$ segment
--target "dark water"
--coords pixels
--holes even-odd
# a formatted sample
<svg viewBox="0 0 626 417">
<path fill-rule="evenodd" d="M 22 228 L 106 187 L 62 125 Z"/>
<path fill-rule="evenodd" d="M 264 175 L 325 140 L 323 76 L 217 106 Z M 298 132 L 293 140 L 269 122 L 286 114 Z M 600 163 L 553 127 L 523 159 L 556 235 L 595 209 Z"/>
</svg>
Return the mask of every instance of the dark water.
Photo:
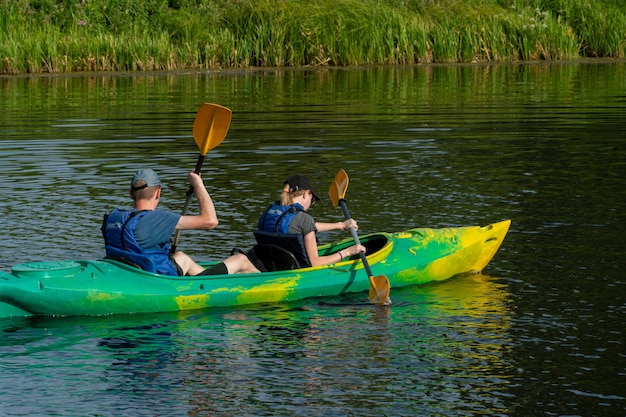
<svg viewBox="0 0 626 417">
<path fill-rule="evenodd" d="M 234 110 L 228 138 L 208 155 L 202 172 L 222 223 L 212 232 L 182 232 L 180 248 L 200 259 L 224 258 L 233 246 L 249 247 L 258 213 L 277 195 L 285 177 L 295 171 L 310 175 L 324 196 L 338 168 L 345 168 L 351 179 L 347 202 L 362 231 L 394 231 L 417 226 L 439 227 L 484 224 L 511 218 L 513 226 L 503 246 L 483 274 L 422 287 L 392 289 L 393 306 L 384 309 L 361 305 L 367 296 L 351 295 L 349 299 L 306 300 L 298 303 L 188 313 L 94 318 L 0 320 L 0 415 L 120 416 L 273 415 L 387 415 L 626 416 L 625 253 L 622 244 L 626 228 L 623 186 L 626 173 L 626 65 L 622 61 L 561 64 L 429 67 L 186 74 L 0 78 L 0 268 L 5 269 L 18 262 L 99 257 L 103 254 L 98 224 L 105 209 L 130 203 L 126 192 L 132 172 L 143 165 L 157 169 L 167 184 L 162 205 L 180 212 L 186 191 L 185 174 L 194 168 L 198 153 L 191 132 L 195 112 L 202 102 L 217 102 Z M 342 219 L 326 198 L 312 209 L 316 218 L 328 222 Z"/>
</svg>

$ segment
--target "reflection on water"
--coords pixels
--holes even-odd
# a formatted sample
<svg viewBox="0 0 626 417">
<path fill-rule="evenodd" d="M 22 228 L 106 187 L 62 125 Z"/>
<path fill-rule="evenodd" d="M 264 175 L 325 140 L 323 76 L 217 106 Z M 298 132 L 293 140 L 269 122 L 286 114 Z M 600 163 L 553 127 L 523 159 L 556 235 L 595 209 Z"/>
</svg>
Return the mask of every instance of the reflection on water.
<svg viewBox="0 0 626 417">
<path fill-rule="evenodd" d="M 472 66 L 428 66 L 364 69 L 320 69 L 183 74 L 97 75 L 66 77 L 0 77 L 0 269 L 19 262 L 100 257 L 103 253 L 99 224 L 105 209 L 130 205 L 127 192 L 130 175 L 141 165 L 157 168 L 165 184 L 162 207 L 179 212 L 185 199 L 185 174 L 195 166 L 197 151 L 191 131 L 196 110 L 202 102 L 216 102 L 234 109 L 231 128 L 225 142 L 208 153 L 202 172 L 221 219 L 216 231 L 182 233 L 180 247 L 200 260 L 224 258 L 234 246 L 249 247 L 258 215 L 278 194 L 284 178 L 295 171 L 310 175 L 322 197 L 339 168 L 345 168 L 351 179 L 347 197 L 361 232 L 395 231 L 418 226 L 439 227 L 482 224 L 512 218 L 510 233 L 485 274 L 434 285 L 392 290 L 393 306 L 385 309 L 372 308 L 360 294 L 340 299 L 185 314 L 81 319 L 23 319 L 0 323 L 0 391 L 7 414 L 104 414 L 154 415 L 156 407 L 171 411 L 169 415 L 225 414 L 284 415 L 625 415 L 626 398 L 619 388 L 625 369 L 623 320 L 625 312 L 623 237 L 626 232 L 623 192 L 626 164 L 623 133 L 626 129 L 626 70 L 624 62 L 589 62 L 568 64 Z M 343 217 L 326 199 L 311 210 L 320 221 L 338 221 Z M 345 235 L 331 233 L 321 236 L 323 242 Z"/>
<path fill-rule="evenodd" d="M 135 415 L 153 415 L 154 410 L 167 409 L 169 415 L 240 415 L 244 414 L 301 415 L 380 415 L 439 413 L 476 409 L 491 415 L 504 412 L 506 407 L 494 394 L 502 390 L 508 376 L 502 353 L 510 343 L 506 324 L 510 319 L 506 288 L 489 277 L 480 275 L 455 279 L 452 292 L 437 285 L 394 291 L 395 305 L 391 308 L 371 306 L 367 301 L 365 292 L 342 299 L 328 299 L 320 305 L 314 300 L 295 304 L 271 305 L 245 309 L 222 309 L 204 312 L 96 318 L 30 319 L 29 326 L 3 328 L 0 350 L 3 360 L 0 386 L 5 387 L 3 397 L 9 413 L 26 410 L 35 415 L 55 408 L 64 415 L 84 415 L 94 410 L 94 403 L 101 415 L 112 415 L 120 410 Z M 26 376 L 22 375 L 24 362 L 38 363 Z M 37 392 L 23 392 L 36 381 L 41 384 Z M 43 395 L 52 397 L 49 403 L 32 401 Z"/>
</svg>

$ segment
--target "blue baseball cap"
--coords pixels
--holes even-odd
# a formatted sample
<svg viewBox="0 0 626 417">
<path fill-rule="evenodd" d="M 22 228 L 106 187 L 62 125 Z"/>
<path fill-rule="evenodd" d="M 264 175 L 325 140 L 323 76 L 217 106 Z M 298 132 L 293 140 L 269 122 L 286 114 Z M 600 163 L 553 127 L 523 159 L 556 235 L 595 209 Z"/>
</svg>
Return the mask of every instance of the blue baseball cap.
<svg viewBox="0 0 626 417">
<path fill-rule="evenodd" d="M 143 189 L 148 187 L 155 186 L 163 186 L 157 174 L 154 170 L 150 169 L 141 169 L 135 173 L 131 181 L 131 190 L 135 191 Z M 135 184 L 138 182 L 143 182 L 143 184 Z"/>
</svg>

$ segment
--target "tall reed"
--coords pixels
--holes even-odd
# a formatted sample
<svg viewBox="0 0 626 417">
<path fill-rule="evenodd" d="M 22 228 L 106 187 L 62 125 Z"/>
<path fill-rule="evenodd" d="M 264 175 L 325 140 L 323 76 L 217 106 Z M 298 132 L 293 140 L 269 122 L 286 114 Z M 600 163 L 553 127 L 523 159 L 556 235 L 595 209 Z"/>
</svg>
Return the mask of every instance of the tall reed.
<svg viewBox="0 0 626 417">
<path fill-rule="evenodd" d="M 392 65 L 439 62 L 475 62 L 531 60 L 565 60 L 583 57 L 602 57 L 623 58 L 626 54 L 626 12 L 620 7 L 626 0 L 330 0 L 151 0 L 99 0 L 83 1 L 27 0 L 5 1 L 0 4 L 0 74 L 87 71 L 133 71 L 222 68 L 338 65 L 342 66 L 387 64 Z"/>
</svg>

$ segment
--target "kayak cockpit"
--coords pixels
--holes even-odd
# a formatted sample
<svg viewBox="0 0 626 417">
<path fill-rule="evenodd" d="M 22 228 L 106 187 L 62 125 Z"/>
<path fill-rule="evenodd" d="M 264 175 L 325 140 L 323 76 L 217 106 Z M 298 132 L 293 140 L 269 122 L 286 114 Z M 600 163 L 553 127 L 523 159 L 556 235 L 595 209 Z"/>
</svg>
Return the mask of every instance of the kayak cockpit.
<svg viewBox="0 0 626 417">
<path fill-rule="evenodd" d="M 368 258 L 373 255 L 383 250 L 386 246 L 390 244 L 392 240 L 390 235 L 386 233 L 375 233 L 373 234 L 365 235 L 359 238 L 361 245 L 366 246 L 366 254 Z M 354 245 L 354 240 L 350 238 L 337 243 L 319 246 L 319 252 L 320 256 L 325 256 L 333 254 L 350 246 Z M 352 259 L 359 259 L 358 255 L 352 257 Z"/>
</svg>

